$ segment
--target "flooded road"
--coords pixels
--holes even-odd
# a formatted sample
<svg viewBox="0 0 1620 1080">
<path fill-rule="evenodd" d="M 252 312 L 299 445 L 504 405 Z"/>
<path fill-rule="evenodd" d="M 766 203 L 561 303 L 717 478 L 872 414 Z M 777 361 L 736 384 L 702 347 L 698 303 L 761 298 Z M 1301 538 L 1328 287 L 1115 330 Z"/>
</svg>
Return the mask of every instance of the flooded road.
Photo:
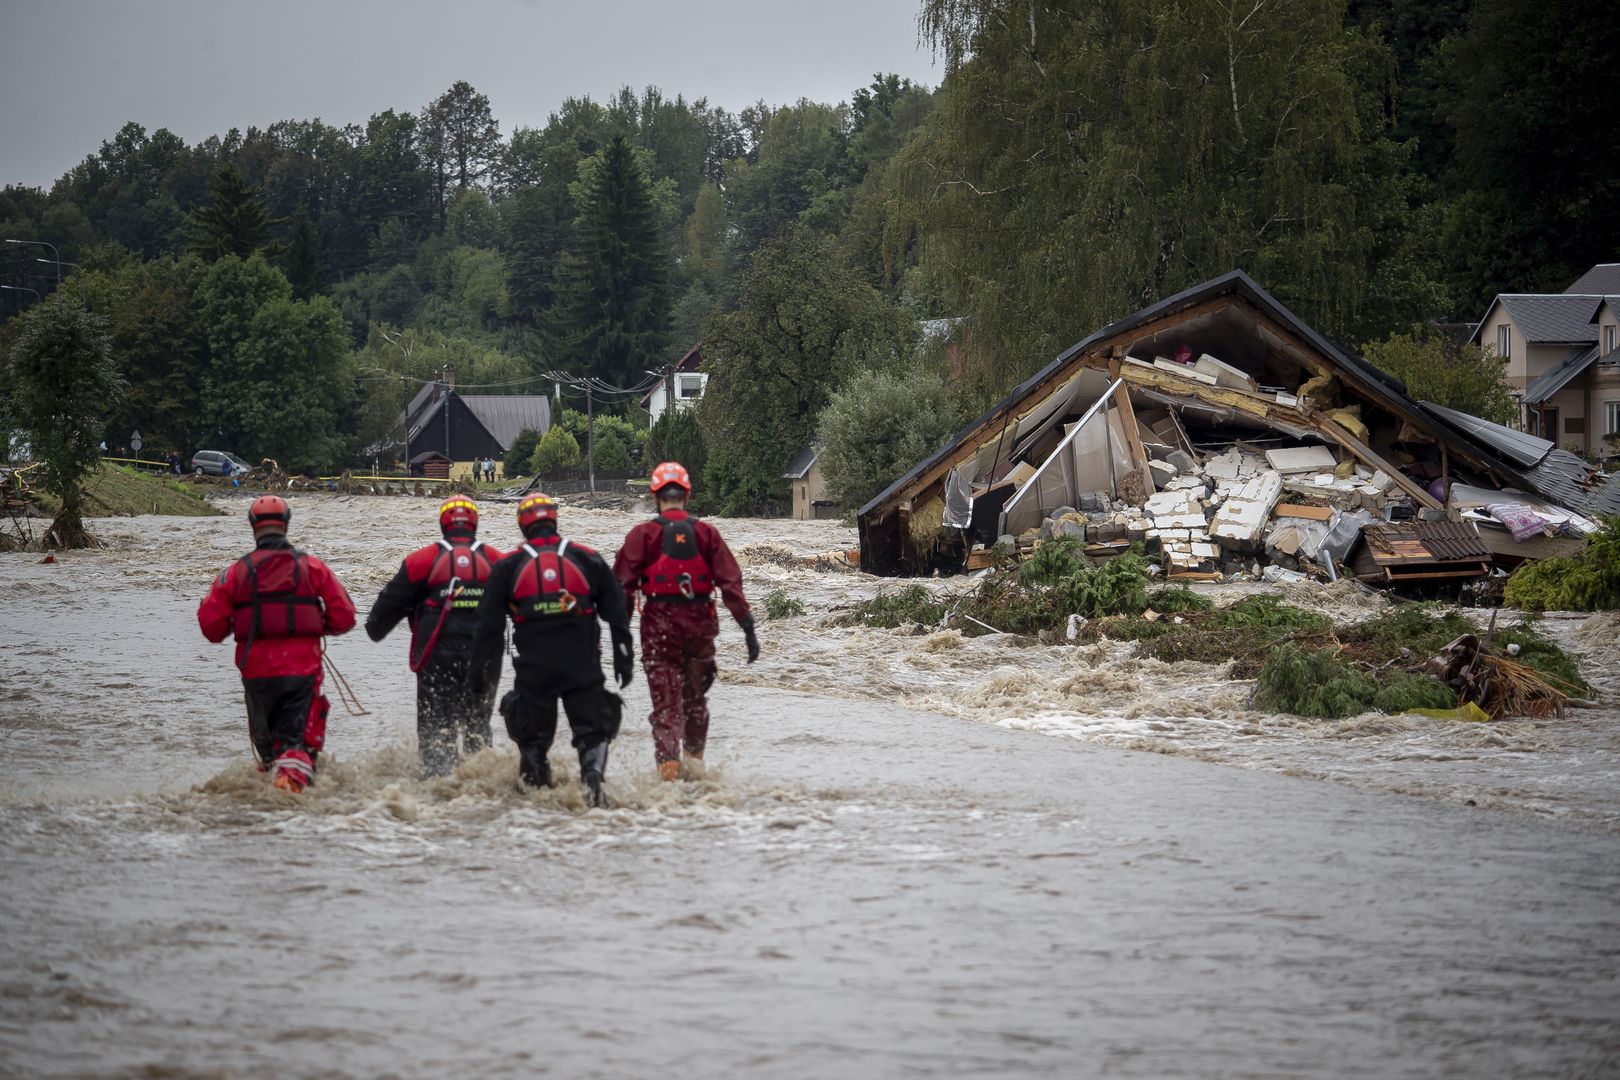
<svg viewBox="0 0 1620 1080">
<path fill-rule="evenodd" d="M 275 794 L 251 768 L 230 650 L 203 642 L 193 612 L 211 577 L 247 545 L 237 505 L 228 519 L 128 519 L 99 526 L 116 547 L 51 566 L 0 555 L 0 751 L 6 759 L 0 842 L 0 1076 L 639 1076 L 1604 1077 L 1620 1068 L 1620 832 L 1602 824 L 1612 745 L 1540 726 L 1504 737 L 1542 744 L 1458 763 L 1467 775 L 1515 792 L 1561 792 L 1582 811 L 1556 816 L 1516 795 L 1505 810 L 1389 794 L 1391 787 L 1472 783 L 1388 744 L 1456 737 L 1390 721 L 1388 733 L 1272 732 L 1213 671 L 1167 675 L 1100 651 L 1028 648 L 1013 663 L 994 640 L 829 628 L 820 613 L 879 586 L 859 575 L 799 569 L 791 557 L 849 545 L 850 531 L 825 523 L 719 522 L 743 557 L 753 597 L 779 586 L 807 602 L 810 615 L 763 625 L 764 658 L 743 670 L 741 634 L 724 632 L 707 781 L 657 785 L 639 671 L 608 775 L 616 810 L 584 812 L 570 755 L 555 755 L 562 788 L 523 795 L 506 739 L 443 781 L 415 780 L 412 691 L 401 640 L 336 639 L 330 653 L 373 715 L 332 717 L 330 762 L 305 798 Z M 420 500 L 293 498 L 294 537 L 337 569 L 363 611 L 407 549 L 432 537 L 433 507 Z M 611 549 L 633 517 L 565 509 L 564 532 Z M 1114 745 L 1133 737 L 1191 744 L 1176 753 L 1132 753 Z M 506 511 L 488 507 L 485 538 L 500 543 Z M 1547 777 L 1513 763 L 1552 760 Z"/>
</svg>

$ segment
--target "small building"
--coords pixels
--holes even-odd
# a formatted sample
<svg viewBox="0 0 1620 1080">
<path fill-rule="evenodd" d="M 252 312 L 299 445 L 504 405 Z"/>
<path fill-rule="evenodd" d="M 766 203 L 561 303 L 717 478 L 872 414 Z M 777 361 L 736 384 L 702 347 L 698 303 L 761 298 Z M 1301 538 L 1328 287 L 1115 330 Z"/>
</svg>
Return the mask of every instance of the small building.
<svg viewBox="0 0 1620 1080">
<path fill-rule="evenodd" d="M 411 475 L 429 479 L 445 480 L 449 478 L 453 462 L 438 451 L 427 451 L 414 456 L 408 463 Z"/>
<path fill-rule="evenodd" d="M 1591 454 L 1614 448 L 1604 440 L 1613 434 L 1620 441 L 1620 263 L 1595 265 L 1560 294 L 1501 294 L 1495 297 L 1473 334 L 1472 340 L 1507 360 L 1506 378 L 1521 407 L 1520 428 L 1574 452 Z"/>
<path fill-rule="evenodd" d="M 806 445 L 796 456 L 783 475 L 783 479 L 790 481 L 792 494 L 792 517 L 797 520 L 815 520 L 838 518 L 843 507 L 828 496 L 826 483 L 820 465 L 823 447 L 819 438 Z"/>
<path fill-rule="evenodd" d="M 709 374 L 699 370 L 702 360 L 702 346 L 698 345 L 689 350 L 674 367 L 672 372 L 642 397 L 642 406 L 648 410 L 650 423 L 656 423 L 672 400 L 678 408 L 692 408 L 700 401 L 705 391 Z"/>
<path fill-rule="evenodd" d="M 404 437 L 369 448 L 372 454 L 397 453 L 406 458 L 416 473 L 418 460 L 431 450 L 449 463 L 449 477 L 459 479 L 470 477 L 475 462 L 488 458 L 500 462 L 521 431 L 532 430 L 542 436 L 551 426 L 551 403 L 544 395 L 475 395 L 458 393 L 452 379 L 423 386 L 400 414 L 398 430 Z"/>
</svg>

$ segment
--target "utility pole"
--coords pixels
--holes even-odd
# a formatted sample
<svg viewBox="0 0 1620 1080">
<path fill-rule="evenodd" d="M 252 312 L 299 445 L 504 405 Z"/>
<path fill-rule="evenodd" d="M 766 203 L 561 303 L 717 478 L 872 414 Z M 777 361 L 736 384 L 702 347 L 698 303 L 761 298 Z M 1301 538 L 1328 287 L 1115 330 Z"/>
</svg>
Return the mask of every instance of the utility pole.
<svg viewBox="0 0 1620 1080">
<path fill-rule="evenodd" d="M 595 493 L 594 465 L 594 405 L 592 387 L 587 383 L 586 387 L 588 411 L 587 450 L 589 491 Z"/>
</svg>

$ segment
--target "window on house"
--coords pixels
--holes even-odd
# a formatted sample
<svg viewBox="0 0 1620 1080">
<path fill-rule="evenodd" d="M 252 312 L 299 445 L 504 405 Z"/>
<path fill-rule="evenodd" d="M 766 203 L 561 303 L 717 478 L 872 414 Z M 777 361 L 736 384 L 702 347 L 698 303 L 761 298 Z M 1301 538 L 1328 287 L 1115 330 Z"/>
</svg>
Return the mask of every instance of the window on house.
<svg viewBox="0 0 1620 1080">
<path fill-rule="evenodd" d="M 677 395 L 682 398 L 696 398 L 701 397 L 703 390 L 703 381 L 701 376 L 685 375 L 677 377 Z"/>
<path fill-rule="evenodd" d="M 1497 334 L 1497 352 L 1500 357 L 1506 359 L 1511 356 L 1511 324 L 1503 324 L 1498 327 Z"/>
<path fill-rule="evenodd" d="M 1620 433 L 1620 401 L 1610 401 L 1605 403 L 1606 423 L 1606 434 Z"/>
<path fill-rule="evenodd" d="M 1605 327 L 1605 345 L 1603 351 L 1605 354 L 1612 353 L 1620 344 L 1620 325 L 1610 325 Z"/>
</svg>

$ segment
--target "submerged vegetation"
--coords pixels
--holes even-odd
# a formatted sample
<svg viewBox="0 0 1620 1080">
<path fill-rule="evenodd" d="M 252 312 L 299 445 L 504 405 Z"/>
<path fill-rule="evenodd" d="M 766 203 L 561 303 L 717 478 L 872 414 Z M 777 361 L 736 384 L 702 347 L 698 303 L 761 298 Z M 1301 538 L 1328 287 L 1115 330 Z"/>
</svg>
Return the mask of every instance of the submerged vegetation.
<svg viewBox="0 0 1620 1080">
<path fill-rule="evenodd" d="M 969 594 L 950 598 L 915 582 L 857 604 L 837 617 L 839 625 L 934 628 L 951 625 L 970 637 L 997 631 L 1047 642 L 1135 641 L 1138 656 L 1170 662 L 1230 663 L 1233 678 L 1255 678 L 1258 708 L 1333 719 L 1371 710 L 1393 713 L 1422 708 L 1449 709 L 1458 703 L 1453 690 L 1420 670 L 1430 659 L 1464 636 L 1486 637 L 1477 623 L 1460 611 L 1432 604 L 1406 603 L 1361 622 L 1338 624 L 1325 615 L 1296 606 L 1273 594 L 1248 596 L 1221 608 L 1183 585 L 1152 588 L 1147 564 L 1138 551 L 1093 563 L 1077 541 L 1046 541 L 1022 565 L 997 564 Z M 1573 659 L 1537 630 L 1532 620 L 1489 632 L 1493 654 L 1517 645 L 1516 663 L 1536 674 L 1558 693 L 1579 697 L 1589 691 Z"/>
<path fill-rule="evenodd" d="M 1533 611 L 1561 610 L 1594 611 L 1620 608 L 1620 516 L 1606 519 L 1601 531 L 1590 536 L 1581 554 L 1566 558 L 1552 558 L 1523 565 L 1509 578 L 1504 599 L 1509 605 Z"/>
</svg>

